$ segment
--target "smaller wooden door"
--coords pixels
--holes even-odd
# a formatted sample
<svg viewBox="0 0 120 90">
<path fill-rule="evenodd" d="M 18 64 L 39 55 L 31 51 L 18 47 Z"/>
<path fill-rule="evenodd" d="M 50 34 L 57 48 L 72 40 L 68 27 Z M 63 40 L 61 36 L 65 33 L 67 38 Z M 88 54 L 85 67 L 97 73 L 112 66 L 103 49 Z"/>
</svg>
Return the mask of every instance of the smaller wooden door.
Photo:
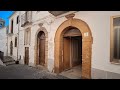
<svg viewBox="0 0 120 90">
<path fill-rule="evenodd" d="M 39 39 L 40 40 L 39 43 L 39 64 L 43 66 L 45 65 L 45 34 L 43 33 L 41 33 L 41 35 Z"/>
<path fill-rule="evenodd" d="M 67 37 L 63 39 L 63 70 L 69 69 L 70 67 L 70 39 L 71 38 Z"/>
<path fill-rule="evenodd" d="M 24 62 L 27 66 L 29 63 L 29 47 L 25 47 L 25 58 Z"/>
<path fill-rule="evenodd" d="M 13 53 L 13 44 L 11 40 L 10 45 L 10 54 L 12 57 Z"/>
</svg>

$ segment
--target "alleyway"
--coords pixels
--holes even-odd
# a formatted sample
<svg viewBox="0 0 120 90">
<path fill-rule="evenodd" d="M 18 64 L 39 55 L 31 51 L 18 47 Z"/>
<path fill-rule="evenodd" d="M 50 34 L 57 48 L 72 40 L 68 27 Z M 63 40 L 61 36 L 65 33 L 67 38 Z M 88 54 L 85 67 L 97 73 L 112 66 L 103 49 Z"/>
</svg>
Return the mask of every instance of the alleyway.
<svg viewBox="0 0 120 90">
<path fill-rule="evenodd" d="M 69 79 L 63 76 L 59 75 L 57 75 L 53 74 L 42 68 L 36 69 L 38 68 L 30 67 L 26 65 L 15 64 L 15 65 L 4 66 L 0 66 L 0 79 Z"/>
</svg>

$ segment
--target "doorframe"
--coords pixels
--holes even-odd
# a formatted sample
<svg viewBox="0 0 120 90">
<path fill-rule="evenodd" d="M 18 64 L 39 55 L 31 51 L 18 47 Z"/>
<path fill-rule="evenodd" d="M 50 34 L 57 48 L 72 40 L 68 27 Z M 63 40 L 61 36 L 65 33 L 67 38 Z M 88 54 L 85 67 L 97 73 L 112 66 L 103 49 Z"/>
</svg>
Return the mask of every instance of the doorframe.
<svg viewBox="0 0 120 90">
<path fill-rule="evenodd" d="M 38 47 L 37 43 L 38 45 L 37 41 L 39 32 L 42 31 L 45 33 L 45 66 L 47 69 L 48 61 L 48 33 L 46 29 L 44 27 L 40 26 L 40 27 L 37 31 L 35 37 L 35 41 L 34 54 L 35 52 L 34 59 L 34 63 L 36 67 L 39 60 L 38 59 Z"/>
<path fill-rule="evenodd" d="M 63 22 L 58 28 L 55 34 L 55 40 L 54 38 L 55 42 L 54 55 L 54 72 L 58 74 L 63 71 L 61 70 L 62 64 L 62 52 L 63 44 L 62 46 L 63 42 L 63 35 L 65 31 L 66 28 L 71 26 L 77 28 L 78 28 L 78 31 L 79 29 L 82 35 L 82 78 L 89 78 L 90 80 L 91 76 L 91 61 L 92 51 L 92 47 L 93 39 L 91 31 L 87 23 L 79 19 L 73 18 L 69 18 L 69 19 Z"/>
</svg>

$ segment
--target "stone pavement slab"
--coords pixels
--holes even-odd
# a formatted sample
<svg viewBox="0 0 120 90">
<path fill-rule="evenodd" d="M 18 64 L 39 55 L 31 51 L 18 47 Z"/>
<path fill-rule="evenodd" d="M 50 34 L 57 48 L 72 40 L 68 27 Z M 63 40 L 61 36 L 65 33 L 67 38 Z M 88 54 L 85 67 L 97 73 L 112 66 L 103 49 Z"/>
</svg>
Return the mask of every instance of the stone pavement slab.
<svg viewBox="0 0 120 90">
<path fill-rule="evenodd" d="M 26 65 L 17 64 L 13 65 L 5 66 L 0 66 L 0 79 L 67 79 L 69 78 L 59 75 L 57 75 L 53 74 L 42 68 L 36 69 L 38 68 L 28 66 Z"/>
</svg>

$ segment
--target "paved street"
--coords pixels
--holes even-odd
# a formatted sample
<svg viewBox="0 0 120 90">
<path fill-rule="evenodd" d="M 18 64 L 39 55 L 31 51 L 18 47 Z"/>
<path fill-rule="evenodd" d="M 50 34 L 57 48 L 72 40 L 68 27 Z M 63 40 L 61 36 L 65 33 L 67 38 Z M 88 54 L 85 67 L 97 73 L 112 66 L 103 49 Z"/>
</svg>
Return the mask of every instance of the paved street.
<svg viewBox="0 0 120 90">
<path fill-rule="evenodd" d="M 38 68 L 32 67 L 30 67 L 26 65 L 17 64 L 13 65 L 5 66 L 0 66 L 0 79 L 69 79 L 60 75 L 57 75 L 53 74 L 42 68 L 36 69 Z"/>
</svg>

